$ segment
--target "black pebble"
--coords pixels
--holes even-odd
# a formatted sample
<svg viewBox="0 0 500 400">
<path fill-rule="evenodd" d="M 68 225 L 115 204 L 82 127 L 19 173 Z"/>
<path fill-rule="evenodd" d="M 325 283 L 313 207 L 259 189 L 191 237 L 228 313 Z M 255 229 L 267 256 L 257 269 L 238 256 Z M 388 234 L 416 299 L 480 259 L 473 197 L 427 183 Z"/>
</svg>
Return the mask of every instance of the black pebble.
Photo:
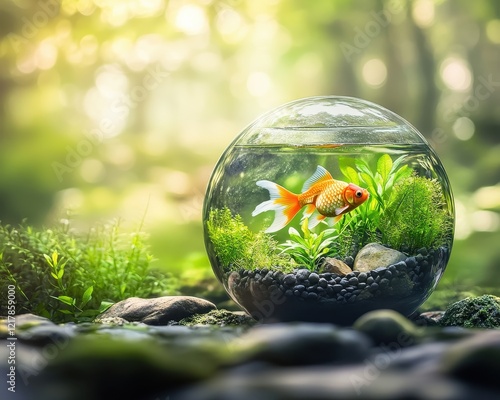
<svg viewBox="0 0 500 400">
<path fill-rule="evenodd" d="M 310 274 L 309 278 L 309 282 L 314 285 L 314 284 L 318 283 L 319 279 L 319 275 L 313 272 L 313 273 Z"/>
<path fill-rule="evenodd" d="M 294 290 L 297 290 L 301 292 L 305 290 L 305 286 L 303 285 L 296 285 L 294 288 Z"/>
<path fill-rule="evenodd" d="M 310 300 L 317 300 L 318 296 L 316 293 L 312 292 L 310 292 L 309 294 L 308 292 L 307 299 Z"/>
<path fill-rule="evenodd" d="M 428 250 L 424 247 L 422 248 L 417 250 L 417 254 L 421 254 L 422 256 L 426 256 L 428 254 Z"/>
<path fill-rule="evenodd" d="M 350 284 L 354 286 L 356 286 L 358 283 L 358 279 L 359 278 L 353 277 L 349 279 L 349 284 Z"/>
<path fill-rule="evenodd" d="M 336 284 L 332 286 L 334 292 L 337 293 L 341 292 L 343 290 L 343 286 L 339 284 Z"/>
<path fill-rule="evenodd" d="M 295 275 L 289 274 L 284 277 L 284 283 L 289 286 L 291 286 L 295 285 L 296 281 Z"/>
<path fill-rule="evenodd" d="M 318 284 L 320 287 L 325 288 L 327 287 L 328 283 L 326 279 L 324 278 L 320 278 Z"/>
<path fill-rule="evenodd" d="M 370 285 L 375 281 L 373 277 L 372 278 L 371 276 L 367 278 L 366 282 L 369 286 Z"/>
<path fill-rule="evenodd" d="M 380 285 L 383 289 L 384 288 L 388 286 L 389 284 L 389 280 L 385 278 L 383 278 L 382 280 L 381 278 Z"/>
<path fill-rule="evenodd" d="M 345 258 L 344 263 L 348 265 L 348 266 L 352 268 L 354 263 L 354 258 L 351 256 L 349 256 Z"/>
<path fill-rule="evenodd" d="M 386 270 L 388 271 L 385 271 L 384 275 L 384 279 L 385 278 L 390 280 L 392 277 L 392 272 L 390 270 Z"/>
<path fill-rule="evenodd" d="M 417 265 L 416 258 L 414 257 L 410 257 L 405 260 L 406 265 L 410 268 L 414 268 Z"/>
<path fill-rule="evenodd" d="M 366 287 L 366 283 L 362 282 L 361 281 L 358 285 L 359 290 L 360 289 L 364 289 Z"/>
<path fill-rule="evenodd" d="M 373 291 L 377 290 L 379 287 L 378 283 L 375 282 L 370 285 L 370 289 Z"/>
<path fill-rule="evenodd" d="M 365 282 L 367 279 L 367 274 L 363 272 L 359 274 L 358 277 L 359 282 Z"/>
<path fill-rule="evenodd" d="M 305 280 L 309 277 L 310 273 L 307 269 L 301 269 L 297 271 L 296 278 L 299 280 Z"/>
</svg>

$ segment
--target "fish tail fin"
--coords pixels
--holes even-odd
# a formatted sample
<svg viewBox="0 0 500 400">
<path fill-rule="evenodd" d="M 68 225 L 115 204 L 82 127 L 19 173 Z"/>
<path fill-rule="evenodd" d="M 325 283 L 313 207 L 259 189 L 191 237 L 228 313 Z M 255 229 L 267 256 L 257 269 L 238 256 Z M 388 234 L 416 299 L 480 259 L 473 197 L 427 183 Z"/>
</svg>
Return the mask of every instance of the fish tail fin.
<svg viewBox="0 0 500 400">
<path fill-rule="evenodd" d="M 294 217 L 298 213 L 302 207 L 299 202 L 298 196 L 279 185 L 273 182 L 265 180 L 256 181 L 257 186 L 261 187 L 269 191 L 270 199 L 259 204 L 252 213 L 252 217 L 266 211 L 274 211 L 275 215 L 274 220 L 271 226 L 264 231 L 267 233 L 275 232 L 285 227 Z"/>
</svg>

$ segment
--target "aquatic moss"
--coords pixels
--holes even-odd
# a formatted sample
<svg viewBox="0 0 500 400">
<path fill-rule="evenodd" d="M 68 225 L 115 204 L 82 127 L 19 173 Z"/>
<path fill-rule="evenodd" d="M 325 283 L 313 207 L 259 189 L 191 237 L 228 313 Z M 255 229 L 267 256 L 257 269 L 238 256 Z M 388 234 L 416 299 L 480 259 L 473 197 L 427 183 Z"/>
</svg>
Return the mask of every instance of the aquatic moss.
<svg viewBox="0 0 500 400">
<path fill-rule="evenodd" d="M 382 241 L 393 248 L 398 249 L 405 247 L 412 253 L 423 247 L 436 247 L 445 243 L 451 234 L 452 222 L 451 217 L 447 211 L 445 199 L 438 181 L 419 176 L 412 175 L 394 186 L 392 195 L 388 205 L 380 219 L 379 225 L 382 235 Z"/>
<path fill-rule="evenodd" d="M 445 326 L 459 326 L 467 328 L 496 328 L 500 327 L 500 298 L 492 295 L 484 295 L 479 297 L 467 298 L 454 303 L 448 307 L 440 321 L 440 325 Z"/>
<path fill-rule="evenodd" d="M 215 254 L 226 271 L 240 268 L 247 269 L 254 269 L 274 267 L 280 266 L 285 269 L 290 266 L 291 262 L 289 257 L 278 252 L 278 244 L 272 237 L 261 232 L 257 233 L 252 232 L 243 222 L 241 216 L 237 214 L 233 216 L 229 208 L 225 207 L 221 209 L 211 209 L 207 223 L 208 235 L 213 245 Z"/>
<path fill-rule="evenodd" d="M 222 310 L 213 310 L 205 314 L 198 314 L 182 319 L 178 324 L 187 326 L 202 325 L 216 325 L 221 326 L 236 325 L 240 325 L 249 326 L 255 324 L 256 321 L 252 318 L 245 314 L 239 314 L 225 310 L 221 309 Z"/>
</svg>

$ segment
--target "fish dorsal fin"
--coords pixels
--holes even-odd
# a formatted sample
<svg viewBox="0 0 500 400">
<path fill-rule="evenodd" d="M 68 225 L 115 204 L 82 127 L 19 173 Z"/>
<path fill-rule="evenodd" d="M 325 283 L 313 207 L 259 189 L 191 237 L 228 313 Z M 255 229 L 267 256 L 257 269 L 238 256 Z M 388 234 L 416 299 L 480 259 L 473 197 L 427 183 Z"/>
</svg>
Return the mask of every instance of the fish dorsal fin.
<svg viewBox="0 0 500 400">
<path fill-rule="evenodd" d="M 329 172 L 323 167 L 319 165 L 318 165 L 316 170 L 314 174 L 305 182 L 302 188 L 302 193 L 306 191 L 311 188 L 314 184 L 324 181 L 329 180 L 333 180 L 333 178 Z"/>
</svg>

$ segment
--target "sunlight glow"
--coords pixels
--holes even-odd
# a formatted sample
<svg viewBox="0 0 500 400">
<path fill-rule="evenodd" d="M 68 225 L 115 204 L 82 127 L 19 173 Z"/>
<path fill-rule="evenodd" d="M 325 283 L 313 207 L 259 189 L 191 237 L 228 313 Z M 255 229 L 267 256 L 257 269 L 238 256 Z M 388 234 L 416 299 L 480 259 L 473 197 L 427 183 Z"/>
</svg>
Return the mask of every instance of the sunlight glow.
<svg viewBox="0 0 500 400">
<path fill-rule="evenodd" d="M 435 16 L 435 6 L 434 1 L 430 0 L 418 0 L 413 3 L 412 16 L 415 22 L 419 27 L 424 28 L 431 26 L 433 24 Z"/>
<path fill-rule="evenodd" d="M 461 58 L 455 57 L 447 57 L 443 62 L 440 69 L 441 77 L 446 86 L 450 89 L 456 91 L 463 92 L 469 90 L 472 84 L 472 78 L 470 69 L 465 60 Z"/>
<path fill-rule="evenodd" d="M 494 232 L 498 230 L 500 226 L 500 218 L 498 213 L 491 211 L 480 210 L 473 212 L 471 220 L 474 231 L 487 232 Z"/>
<path fill-rule="evenodd" d="M 188 4 L 181 7 L 177 13 L 175 20 L 175 25 L 178 29 L 186 34 L 191 35 L 195 35 L 203 33 L 207 27 L 207 22 L 204 10 L 200 7 L 192 4 Z"/>
<path fill-rule="evenodd" d="M 385 63 L 379 59 L 375 58 L 367 61 L 363 66 L 362 70 L 362 74 L 363 78 L 368 85 L 377 88 L 381 86 L 385 83 L 387 76 L 387 69 Z"/>
<path fill-rule="evenodd" d="M 267 73 L 263 72 L 255 71 L 257 72 L 252 72 L 249 76 L 247 80 L 247 89 L 250 94 L 255 97 L 260 97 L 264 96 L 268 93 L 271 88 L 272 83 L 270 78 Z"/>
<path fill-rule="evenodd" d="M 472 138 L 474 134 L 475 130 L 475 126 L 472 120 L 466 117 L 459 117 L 454 123 L 452 127 L 453 132 L 459 140 L 466 141 Z"/>
<path fill-rule="evenodd" d="M 496 44 L 500 44 L 500 19 L 495 19 L 489 21 L 486 26 L 486 34 L 488 38 L 492 43 Z"/>
<path fill-rule="evenodd" d="M 500 208 L 500 184 L 495 186 L 487 186 L 477 189 L 473 196 L 474 201 L 477 207 L 481 208 L 486 209 Z"/>
</svg>

